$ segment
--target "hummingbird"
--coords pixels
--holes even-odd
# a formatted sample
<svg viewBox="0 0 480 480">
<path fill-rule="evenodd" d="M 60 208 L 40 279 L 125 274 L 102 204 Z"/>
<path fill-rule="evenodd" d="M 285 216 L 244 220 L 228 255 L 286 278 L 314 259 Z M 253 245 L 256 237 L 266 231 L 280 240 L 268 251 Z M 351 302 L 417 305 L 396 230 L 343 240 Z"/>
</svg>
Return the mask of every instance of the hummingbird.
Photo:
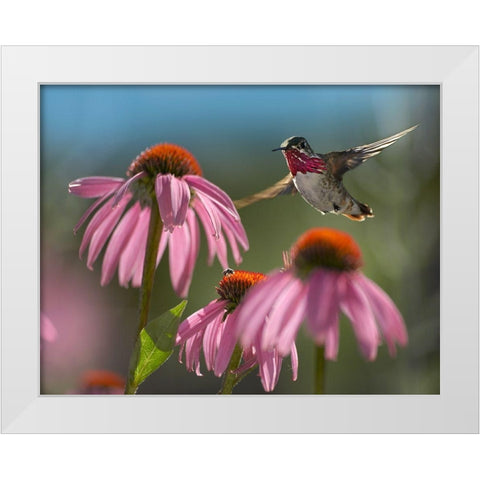
<svg viewBox="0 0 480 480">
<path fill-rule="evenodd" d="M 392 136 L 372 143 L 351 148 L 345 151 L 331 152 L 323 154 L 315 153 L 305 138 L 298 136 L 292 136 L 283 141 L 280 146 L 272 151 L 282 151 L 289 169 L 287 176 L 265 190 L 234 202 L 237 208 L 242 208 L 263 199 L 272 198 L 278 195 L 294 194 L 298 191 L 306 202 L 323 214 L 330 213 L 337 215 L 341 214 L 352 220 L 361 221 L 368 217 L 374 217 L 373 210 L 366 204 L 359 202 L 348 192 L 343 184 L 343 175 L 361 164 L 371 157 L 376 155 L 419 126 L 415 125 Z"/>
</svg>

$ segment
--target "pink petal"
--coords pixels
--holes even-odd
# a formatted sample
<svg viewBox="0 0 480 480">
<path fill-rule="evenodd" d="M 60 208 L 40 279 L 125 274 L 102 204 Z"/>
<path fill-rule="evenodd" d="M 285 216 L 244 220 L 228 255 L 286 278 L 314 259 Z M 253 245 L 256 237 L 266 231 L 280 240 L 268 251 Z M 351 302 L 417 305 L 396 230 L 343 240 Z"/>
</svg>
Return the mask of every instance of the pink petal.
<svg viewBox="0 0 480 480">
<path fill-rule="evenodd" d="M 104 286 L 110 282 L 116 270 L 121 255 L 136 225 L 141 209 L 139 202 L 136 202 L 126 213 L 113 233 L 108 245 L 104 256 L 102 268 L 101 285 Z"/>
<path fill-rule="evenodd" d="M 171 181 L 172 206 L 174 221 L 174 226 L 179 226 L 183 225 L 186 219 L 187 212 L 190 200 L 190 190 L 188 185 L 184 180 L 173 177 Z"/>
<path fill-rule="evenodd" d="M 231 199 L 224 191 L 214 184 L 199 176 L 193 175 L 187 175 L 182 178 L 197 191 L 201 192 L 201 194 L 208 196 L 210 200 L 217 204 L 221 208 L 227 210 L 233 217 L 238 219 L 240 218 L 236 209 Z"/>
<path fill-rule="evenodd" d="M 207 370 L 211 371 L 213 369 L 216 355 L 217 351 L 223 331 L 224 326 L 225 322 L 222 321 L 224 316 L 224 311 L 222 311 L 217 317 L 206 326 L 205 331 L 203 338 L 203 349 Z"/>
<path fill-rule="evenodd" d="M 127 287 L 130 280 L 134 274 L 134 269 L 139 252 L 145 251 L 150 217 L 150 208 L 146 207 L 140 212 L 138 220 L 129 240 L 120 257 L 118 271 L 119 282 L 121 286 Z"/>
<path fill-rule="evenodd" d="M 123 197 L 118 205 L 112 208 L 111 212 L 93 234 L 89 249 L 87 260 L 87 267 L 91 269 L 93 268 L 93 264 L 101 251 L 107 240 L 117 223 L 131 198 L 131 194 L 128 194 Z"/>
<path fill-rule="evenodd" d="M 325 344 L 325 359 L 333 361 L 337 359 L 339 346 L 339 328 L 338 315 L 334 323 L 333 323 L 325 334 L 323 343 Z"/>
<path fill-rule="evenodd" d="M 223 229 L 229 229 L 235 236 L 240 244 L 245 250 L 249 250 L 249 244 L 247 236 L 244 228 L 240 220 L 233 219 L 231 216 L 225 214 L 220 210 L 217 211 Z"/>
<path fill-rule="evenodd" d="M 188 228 L 190 235 L 191 246 L 190 249 L 190 253 L 188 261 L 189 269 L 193 272 L 194 267 L 197 259 L 200 245 L 200 234 L 199 229 L 198 222 L 194 213 L 190 207 L 187 212 L 185 228 Z"/>
<path fill-rule="evenodd" d="M 114 212 L 113 207 L 113 199 L 110 199 L 98 210 L 90 222 L 86 229 L 80 246 L 79 253 L 80 259 L 94 234 L 106 218 Z"/>
<path fill-rule="evenodd" d="M 298 299 L 300 296 L 303 289 L 306 288 L 301 280 L 293 279 L 284 289 L 282 293 L 278 298 L 268 315 L 268 318 L 263 329 L 261 344 L 261 349 L 272 349 L 278 342 L 279 334 L 284 327 L 285 324 L 291 321 L 292 316 L 298 307 Z"/>
<path fill-rule="evenodd" d="M 253 347 L 243 350 L 242 359 L 243 362 L 240 366 L 240 367 L 235 370 L 234 371 L 235 374 L 240 375 L 248 370 L 257 364 L 257 359 L 254 347 Z"/>
<path fill-rule="evenodd" d="M 46 341 L 51 342 L 55 341 L 58 336 L 57 330 L 54 325 L 51 321 L 48 316 L 41 312 L 40 317 L 40 335 L 42 340 Z"/>
<path fill-rule="evenodd" d="M 257 354 L 259 366 L 259 370 L 261 381 L 265 391 L 273 391 L 278 381 L 282 362 L 282 358 L 278 354 L 276 350 L 265 351 L 259 350 Z"/>
<path fill-rule="evenodd" d="M 227 246 L 223 234 L 220 234 L 219 238 L 216 240 L 217 244 L 217 257 L 223 269 L 225 269 L 229 267 L 228 259 Z"/>
<path fill-rule="evenodd" d="M 192 205 L 203 226 L 206 235 L 208 250 L 208 265 L 211 265 L 215 256 L 217 247 L 215 236 L 215 232 L 211 223 L 209 219 L 208 213 L 202 203 L 195 198 Z"/>
<path fill-rule="evenodd" d="M 293 343 L 291 349 L 290 355 L 292 370 L 292 381 L 296 381 L 298 377 L 298 354 L 297 349 L 295 343 Z"/>
<path fill-rule="evenodd" d="M 207 214 L 210 221 L 215 238 L 217 238 L 220 236 L 221 228 L 221 224 L 218 215 L 218 211 L 215 207 L 213 203 L 205 196 L 203 196 L 197 193 L 196 198 L 199 201 L 197 202 L 203 204 L 204 210 Z M 195 207 L 197 210 L 198 206 Z"/>
<path fill-rule="evenodd" d="M 325 334 L 338 317 L 339 303 L 337 297 L 337 288 L 338 273 L 326 270 L 319 270 L 310 277 L 307 298 L 307 327 L 315 338 Z"/>
<path fill-rule="evenodd" d="M 253 344 L 257 335 L 262 328 L 266 317 L 275 302 L 279 296 L 283 295 L 283 289 L 295 278 L 288 272 L 277 272 L 273 273 L 265 280 L 250 288 L 242 301 L 241 305 L 237 309 L 239 310 L 238 323 L 238 330 L 243 346 L 247 348 Z"/>
<path fill-rule="evenodd" d="M 215 319 L 225 308 L 229 301 L 224 300 L 220 301 L 214 300 L 204 307 L 191 315 L 181 323 L 178 329 L 176 340 L 176 345 L 184 342 L 202 329 L 206 327 L 207 324 Z"/>
<path fill-rule="evenodd" d="M 237 243 L 235 236 L 227 226 L 223 225 L 222 224 L 222 229 L 229 242 L 232 252 L 233 257 L 236 264 L 239 265 L 242 261 L 243 260 L 239 249 Z"/>
<path fill-rule="evenodd" d="M 297 333 L 304 318 L 306 313 L 306 306 L 307 288 L 303 288 L 297 296 L 297 302 L 294 309 L 291 313 L 290 319 L 285 322 L 281 331 L 278 337 L 277 346 L 278 353 L 282 356 L 287 356 L 290 352 L 293 344 L 294 344 Z"/>
<path fill-rule="evenodd" d="M 188 224 L 183 227 L 175 229 L 170 235 L 169 244 L 169 254 L 170 274 L 173 287 L 177 295 L 181 297 L 186 297 L 192 278 L 195 261 L 192 261 L 192 244 Z"/>
<path fill-rule="evenodd" d="M 362 274 L 357 273 L 357 281 L 366 295 L 371 306 L 376 319 L 379 325 L 388 347 L 390 355 L 393 356 L 396 354 L 395 341 L 401 345 L 404 346 L 408 343 L 408 336 L 404 322 L 401 314 L 389 296 L 376 284 Z"/>
<path fill-rule="evenodd" d="M 156 264 L 157 267 L 164 253 L 170 237 L 170 232 L 163 230 L 161 234 L 157 255 Z"/>
<path fill-rule="evenodd" d="M 114 201 L 113 203 L 115 207 L 121 199 L 125 194 L 129 188 L 131 184 L 139 179 L 144 177 L 147 175 L 146 172 L 142 171 L 127 180 L 117 191 L 114 197 Z"/>
<path fill-rule="evenodd" d="M 215 376 L 221 376 L 227 368 L 235 347 L 237 339 L 236 332 L 237 324 L 236 326 L 237 318 L 237 309 L 225 318 L 225 324 L 215 360 L 214 370 Z"/>
<path fill-rule="evenodd" d="M 156 177 L 155 188 L 160 214 L 165 227 L 168 231 L 172 232 L 175 227 L 183 225 L 190 200 L 190 191 L 187 183 L 182 180 L 177 178 L 170 174 L 165 175 L 161 174 Z"/>
<path fill-rule="evenodd" d="M 103 177 L 99 176 L 97 177 L 86 177 L 77 179 L 69 183 L 69 192 L 77 196 L 85 198 L 93 198 L 100 197 L 106 194 L 116 191 L 126 181 L 122 178 L 110 177 Z"/>
<path fill-rule="evenodd" d="M 88 217 L 105 201 L 114 193 L 110 192 L 98 199 L 92 204 L 89 207 L 84 213 L 73 229 L 74 234 L 76 234 Z"/>
<path fill-rule="evenodd" d="M 200 354 L 202 343 L 203 337 L 203 333 L 202 331 L 187 340 L 185 344 L 185 363 L 187 370 L 191 371 L 195 370 L 195 371 L 198 376 L 202 376 L 200 369 Z"/>
<path fill-rule="evenodd" d="M 343 274 L 344 286 L 341 301 L 341 307 L 343 311 L 350 319 L 361 351 L 368 361 L 372 361 L 376 358 L 379 336 L 372 311 L 367 298 L 355 280 L 355 277 L 350 274 Z"/>
</svg>

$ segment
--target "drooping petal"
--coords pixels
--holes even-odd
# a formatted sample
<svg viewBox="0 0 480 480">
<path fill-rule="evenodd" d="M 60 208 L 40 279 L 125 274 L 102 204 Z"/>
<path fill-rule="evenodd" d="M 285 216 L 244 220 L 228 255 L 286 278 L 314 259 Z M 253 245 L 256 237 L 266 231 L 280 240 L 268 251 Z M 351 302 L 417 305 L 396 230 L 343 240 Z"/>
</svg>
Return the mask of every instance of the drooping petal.
<svg viewBox="0 0 480 480">
<path fill-rule="evenodd" d="M 140 251 L 145 251 L 150 215 L 150 208 L 146 207 L 140 212 L 137 223 L 131 235 L 129 240 L 120 257 L 118 271 L 119 282 L 121 286 L 127 287 L 130 280 L 134 274 L 134 268 Z"/>
<path fill-rule="evenodd" d="M 155 190 L 160 213 L 164 226 L 168 231 L 172 232 L 176 226 L 180 226 L 184 224 L 187 211 L 190 199 L 190 190 L 186 182 L 170 174 L 164 175 L 157 175 L 155 183 Z"/>
<path fill-rule="evenodd" d="M 198 192 L 209 197 L 210 200 L 215 203 L 221 208 L 225 210 L 233 217 L 237 219 L 240 218 L 236 209 L 231 199 L 224 191 L 214 184 L 202 177 L 194 175 L 185 175 L 183 178 L 186 182 Z"/>
<path fill-rule="evenodd" d="M 341 308 L 345 314 L 349 317 L 361 351 L 367 360 L 372 361 L 376 358 L 378 343 L 379 345 L 379 336 L 377 327 L 375 323 L 374 316 L 367 298 L 360 287 L 357 284 L 351 274 L 344 274 L 342 279 L 344 283 L 341 293 Z"/>
<path fill-rule="evenodd" d="M 196 194 L 196 200 L 198 200 L 198 203 L 203 204 L 204 210 L 207 214 L 211 224 L 214 234 L 215 238 L 218 238 L 220 236 L 221 228 L 221 223 L 218 214 L 218 210 L 211 201 L 207 197 Z M 193 207 L 198 209 L 198 206 Z"/>
<path fill-rule="evenodd" d="M 246 234 L 245 230 L 241 222 L 224 213 L 224 212 L 220 210 L 217 212 L 223 229 L 229 229 L 235 236 L 237 240 L 244 249 L 245 250 L 249 250 L 249 245 L 248 238 Z"/>
<path fill-rule="evenodd" d="M 236 240 L 235 236 L 227 226 L 223 224 L 222 226 L 222 230 L 225 235 L 227 238 L 231 248 L 233 257 L 236 264 L 239 265 L 242 261 L 243 259 L 237 244 L 237 240 Z"/>
<path fill-rule="evenodd" d="M 291 313 L 291 317 L 283 323 L 283 327 L 279 334 L 277 344 L 277 349 L 280 355 L 284 357 L 288 355 L 295 341 L 296 336 L 302 322 L 305 317 L 306 311 L 306 306 L 307 288 L 302 288 L 297 297 L 297 301 L 295 307 Z"/>
<path fill-rule="evenodd" d="M 92 177 L 79 178 L 69 183 L 69 192 L 77 196 L 84 198 L 93 198 L 100 197 L 106 194 L 116 191 L 121 185 L 125 183 L 125 179 L 121 178 L 96 176 Z"/>
<path fill-rule="evenodd" d="M 181 228 L 177 228 L 170 234 L 169 245 L 169 255 L 170 275 L 173 287 L 177 295 L 186 298 L 192 277 L 193 269 L 190 261 L 191 240 L 188 226 Z"/>
<path fill-rule="evenodd" d="M 113 195 L 113 192 L 109 192 L 98 199 L 92 204 L 88 207 L 88 208 L 83 214 L 80 219 L 74 227 L 73 231 L 75 235 L 77 235 L 76 234 L 83 224 L 94 211 L 104 202 L 110 197 Z"/>
<path fill-rule="evenodd" d="M 131 184 L 139 179 L 145 177 L 147 172 L 141 171 L 126 181 L 115 193 L 113 205 L 116 206 L 127 191 Z"/>
<path fill-rule="evenodd" d="M 242 304 L 237 309 L 239 310 L 238 325 L 238 331 L 243 346 L 247 348 L 253 344 L 258 333 L 263 326 L 266 317 L 276 300 L 283 294 L 283 289 L 295 278 L 288 272 L 277 272 L 273 273 L 265 280 L 250 288 L 242 301 Z"/>
<path fill-rule="evenodd" d="M 109 199 L 103 206 L 99 208 L 88 225 L 83 236 L 79 251 L 80 259 L 89 244 L 94 234 L 103 222 L 109 215 L 113 213 L 113 199 Z"/>
<path fill-rule="evenodd" d="M 314 337 L 319 337 L 325 334 L 338 317 L 339 303 L 337 297 L 337 285 L 338 273 L 324 269 L 320 269 L 311 275 L 309 279 L 309 284 L 307 298 L 307 326 Z"/>
<path fill-rule="evenodd" d="M 194 213 L 192 209 L 188 209 L 186 217 L 186 224 L 184 228 L 188 228 L 189 230 L 191 243 L 188 262 L 189 274 L 191 279 L 193 271 L 198 255 L 200 244 L 200 234 L 199 229 L 198 222 Z"/>
<path fill-rule="evenodd" d="M 291 350 L 290 355 L 292 371 L 292 381 L 296 381 L 298 377 L 298 354 L 295 342 L 293 342 Z"/>
<path fill-rule="evenodd" d="M 170 236 L 170 232 L 166 231 L 168 230 L 163 230 L 161 234 L 157 255 L 156 264 L 157 267 L 161 259 L 162 258 L 166 248 L 167 247 Z"/>
<path fill-rule="evenodd" d="M 268 392 L 273 391 L 278 381 L 282 363 L 282 357 L 279 356 L 277 350 L 270 350 L 266 351 L 258 349 L 257 354 L 259 366 L 259 372 L 264 390 Z"/>
<path fill-rule="evenodd" d="M 219 315 L 206 326 L 205 331 L 203 338 L 203 348 L 205 361 L 207 369 L 210 371 L 214 368 L 214 364 L 216 355 L 225 324 L 226 323 L 222 321 L 224 316 L 223 310 Z"/>
<path fill-rule="evenodd" d="M 227 368 L 236 344 L 237 338 L 236 333 L 237 309 L 225 318 L 225 324 L 215 360 L 214 370 L 215 376 L 221 376 Z"/>
<path fill-rule="evenodd" d="M 176 338 L 176 345 L 184 342 L 201 330 L 206 327 L 207 324 L 216 318 L 225 308 L 228 303 L 226 300 L 213 300 L 203 308 L 197 311 L 181 322 L 180 326 L 179 326 Z"/>
<path fill-rule="evenodd" d="M 408 334 L 401 314 L 389 296 L 376 284 L 362 274 L 358 272 L 356 280 L 360 285 L 367 297 L 384 338 L 386 342 L 391 356 L 395 356 L 396 352 L 395 342 L 404 347 L 408 342 Z"/>
<path fill-rule="evenodd" d="M 217 246 L 217 257 L 223 269 L 225 269 L 229 267 L 227 248 L 226 242 L 222 232 L 217 240 L 216 238 Z"/>
<path fill-rule="evenodd" d="M 121 216 L 131 198 L 131 194 L 126 194 L 117 205 L 113 207 L 110 213 L 96 230 L 93 235 L 90 244 L 87 260 L 87 268 L 92 269 L 95 261 Z"/>
<path fill-rule="evenodd" d="M 113 233 L 108 245 L 104 256 L 102 268 L 101 285 L 103 286 L 108 284 L 112 278 L 118 265 L 119 260 L 124 248 L 127 244 L 138 220 L 141 209 L 139 202 L 136 202 L 125 214 L 124 216 Z"/>
<path fill-rule="evenodd" d="M 57 330 L 52 322 L 48 316 L 43 313 L 40 313 L 40 335 L 42 340 L 46 341 L 51 342 L 55 341 L 58 336 Z"/>
<path fill-rule="evenodd" d="M 188 185 L 183 179 L 179 179 L 174 176 L 171 180 L 171 186 L 170 184 L 172 198 L 172 202 L 173 220 L 174 226 L 180 226 L 184 224 L 186 217 L 190 199 L 190 190 Z"/>
<path fill-rule="evenodd" d="M 187 340 L 185 343 L 185 363 L 187 370 L 196 372 L 197 376 L 202 376 L 200 369 L 200 354 L 204 332 L 200 331 L 195 335 Z"/>
<path fill-rule="evenodd" d="M 215 232 L 209 218 L 204 206 L 201 202 L 196 199 L 193 200 L 192 205 L 195 211 L 201 222 L 204 229 L 207 241 L 208 251 L 208 259 L 207 261 L 208 265 L 212 265 L 217 249 L 216 239 L 215 236 Z"/>
<path fill-rule="evenodd" d="M 157 175 L 155 182 L 155 189 L 159 210 L 160 216 L 164 225 L 164 228 L 171 232 L 173 231 L 174 217 L 172 204 L 171 185 L 171 180 L 174 176 L 170 174 L 163 175 Z"/>
<path fill-rule="evenodd" d="M 261 340 L 261 349 L 272 349 L 278 342 L 279 334 L 283 328 L 285 323 L 290 322 L 298 307 L 298 299 L 301 294 L 302 290 L 306 288 L 300 279 L 293 279 L 284 289 L 281 296 L 280 294 L 277 300 L 268 314 L 268 318 L 263 329 Z"/>
<path fill-rule="evenodd" d="M 332 361 L 336 360 L 338 355 L 339 345 L 339 327 L 338 314 L 335 321 L 330 327 L 325 334 L 323 342 L 325 346 L 325 358 Z"/>
</svg>

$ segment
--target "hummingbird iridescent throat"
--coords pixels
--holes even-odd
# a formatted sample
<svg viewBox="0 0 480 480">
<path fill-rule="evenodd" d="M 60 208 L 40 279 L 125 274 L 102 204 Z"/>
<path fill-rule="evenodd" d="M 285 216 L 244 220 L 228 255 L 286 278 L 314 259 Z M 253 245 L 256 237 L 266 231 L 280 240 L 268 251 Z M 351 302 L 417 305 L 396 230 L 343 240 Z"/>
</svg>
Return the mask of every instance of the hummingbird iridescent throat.
<svg viewBox="0 0 480 480">
<path fill-rule="evenodd" d="M 237 208 L 241 208 L 266 198 L 272 198 L 278 195 L 300 193 L 305 201 L 323 214 L 327 213 L 340 214 L 345 216 L 352 220 L 362 221 L 367 217 L 373 217 L 373 211 L 368 205 L 358 202 L 346 189 L 343 184 L 343 175 L 377 154 L 417 127 L 416 125 L 389 137 L 370 144 L 355 147 L 344 151 L 322 154 L 314 152 L 304 137 L 292 136 L 283 141 L 279 148 L 274 149 L 273 151 L 281 150 L 285 158 L 290 171 L 288 175 L 272 186 L 256 194 L 241 199 L 234 202 Z"/>
</svg>

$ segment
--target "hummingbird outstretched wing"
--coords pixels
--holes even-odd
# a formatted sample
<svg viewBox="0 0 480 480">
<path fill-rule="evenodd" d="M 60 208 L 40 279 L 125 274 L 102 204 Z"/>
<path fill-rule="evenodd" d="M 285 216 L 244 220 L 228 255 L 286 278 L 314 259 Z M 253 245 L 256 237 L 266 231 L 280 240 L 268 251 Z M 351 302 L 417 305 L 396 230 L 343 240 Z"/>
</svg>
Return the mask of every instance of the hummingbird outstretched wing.
<svg viewBox="0 0 480 480">
<path fill-rule="evenodd" d="M 239 209 L 247 206 L 261 200 L 266 199 L 273 198 L 279 195 L 294 194 L 297 192 L 296 188 L 293 181 L 293 177 L 290 172 L 285 177 L 270 187 L 262 191 L 244 198 L 234 201 L 234 205 Z"/>
<path fill-rule="evenodd" d="M 346 172 L 353 169 L 364 162 L 369 158 L 379 154 L 385 149 L 416 128 L 417 128 L 418 124 L 389 137 L 370 144 L 358 146 L 342 152 L 332 152 L 325 154 L 318 154 L 326 160 L 330 167 L 330 171 L 337 179 L 341 179 Z"/>
</svg>

